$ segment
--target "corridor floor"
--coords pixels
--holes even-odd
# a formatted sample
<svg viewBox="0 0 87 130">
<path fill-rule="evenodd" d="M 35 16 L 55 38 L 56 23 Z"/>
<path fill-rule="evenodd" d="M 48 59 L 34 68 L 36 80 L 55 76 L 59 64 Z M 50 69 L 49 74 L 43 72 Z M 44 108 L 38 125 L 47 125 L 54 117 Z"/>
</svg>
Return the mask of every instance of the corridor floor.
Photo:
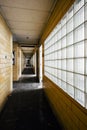
<svg viewBox="0 0 87 130">
<path fill-rule="evenodd" d="M 33 67 L 27 67 L 23 70 L 22 74 L 26 74 L 26 75 L 30 74 L 34 74 L 34 70 Z"/>
<path fill-rule="evenodd" d="M 61 125 L 56 119 L 53 113 L 45 96 L 44 91 L 42 87 L 42 84 L 37 82 L 33 82 L 34 83 L 29 82 L 28 84 L 28 78 L 26 83 L 26 79 L 24 80 L 23 78 L 17 82 L 14 82 L 14 89 L 11 95 L 10 94 L 3 110 L 0 115 L 0 130 L 63 130 Z M 34 81 L 34 79 L 32 80 Z"/>
</svg>

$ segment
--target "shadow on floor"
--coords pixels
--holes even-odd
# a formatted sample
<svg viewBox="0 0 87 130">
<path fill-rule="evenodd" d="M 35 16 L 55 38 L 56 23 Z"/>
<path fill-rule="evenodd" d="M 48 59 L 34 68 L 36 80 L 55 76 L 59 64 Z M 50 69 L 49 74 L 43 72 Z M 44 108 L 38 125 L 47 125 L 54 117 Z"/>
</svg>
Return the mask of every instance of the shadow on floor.
<svg viewBox="0 0 87 130">
<path fill-rule="evenodd" d="M 24 74 L 28 75 L 31 74 L 35 74 L 34 71 L 33 67 L 29 67 L 31 68 L 24 68 L 23 72 L 21 73 Z"/>
<path fill-rule="evenodd" d="M 18 82 L 23 83 L 38 83 L 39 81 L 37 77 L 21 77 Z"/>
<path fill-rule="evenodd" d="M 0 130 L 63 130 L 61 124 L 58 122 L 57 121 L 53 114 L 51 109 L 45 96 L 44 92 L 42 88 L 38 89 L 34 89 L 30 90 L 25 87 L 22 89 L 15 89 L 11 95 L 9 96 L 6 104 L 0 116 Z"/>
</svg>

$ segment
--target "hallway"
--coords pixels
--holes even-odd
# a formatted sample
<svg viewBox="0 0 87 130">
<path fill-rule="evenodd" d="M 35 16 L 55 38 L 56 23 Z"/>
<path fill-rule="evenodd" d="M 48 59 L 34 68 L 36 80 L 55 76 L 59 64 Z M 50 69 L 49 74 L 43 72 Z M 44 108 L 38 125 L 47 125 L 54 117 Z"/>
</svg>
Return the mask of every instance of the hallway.
<svg viewBox="0 0 87 130">
<path fill-rule="evenodd" d="M 42 130 L 62 130 L 62 128 L 59 122 L 57 122 L 56 118 L 55 118 L 47 100 L 45 96 L 43 88 L 41 83 L 35 83 L 37 82 L 31 83 L 26 82 L 24 83 L 19 81 L 14 83 L 14 90 L 10 96 L 9 96 L 4 108 L 1 114 L 0 119 L 0 130 L 37 130 L 35 129 Z"/>
<path fill-rule="evenodd" d="M 25 67 L 22 73 L 22 75 L 20 79 L 19 77 L 19 81 L 15 81 L 14 84 L 15 87 L 16 85 L 15 86 L 16 82 L 25 83 L 38 83 L 39 82 L 37 76 L 35 75 L 33 66 L 31 67 Z"/>
<path fill-rule="evenodd" d="M 87 0 L 13 0 L 0 0 L 0 130 L 64 130 L 87 130 Z"/>
</svg>

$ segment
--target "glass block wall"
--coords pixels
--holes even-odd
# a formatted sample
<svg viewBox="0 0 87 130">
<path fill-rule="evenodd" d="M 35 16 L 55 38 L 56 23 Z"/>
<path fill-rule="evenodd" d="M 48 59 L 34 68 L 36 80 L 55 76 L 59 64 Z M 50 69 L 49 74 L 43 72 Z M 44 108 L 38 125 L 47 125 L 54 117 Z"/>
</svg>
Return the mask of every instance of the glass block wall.
<svg viewBox="0 0 87 130">
<path fill-rule="evenodd" d="M 76 0 L 72 6 L 61 20 L 47 38 L 44 43 L 44 54 L 45 54 L 44 58 L 45 72 L 45 76 L 46 76 L 56 84 L 78 102 L 83 106 L 86 108 L 87 108 L 87 0 Z"/>
</svg>

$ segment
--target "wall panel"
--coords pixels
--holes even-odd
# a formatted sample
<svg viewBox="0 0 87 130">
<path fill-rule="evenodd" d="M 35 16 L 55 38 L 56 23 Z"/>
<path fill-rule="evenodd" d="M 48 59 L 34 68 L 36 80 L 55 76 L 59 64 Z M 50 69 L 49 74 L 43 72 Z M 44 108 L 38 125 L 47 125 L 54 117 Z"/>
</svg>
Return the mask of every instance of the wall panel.
<svg viewBox="0 0 87 130">
<path fill-rule="evenodd" d="M 14 43 L 13 46 L 14 56 L 15 62 L 14 60 L 13 71 L 13 81 L 17 81 L 20 77 L 25 65 L 25 58 L 23 53 L 21 49 L 18 45 L 18 43 Z"/>
<path fill-rule="evenodd" d="M 3 106 L 6 99 L 6 98 L 11 91 L 12 89 L 12 35 L 9 29 L 1 15 L 0 16 L 0 110 L 1 110 Z"/>
</svg>

